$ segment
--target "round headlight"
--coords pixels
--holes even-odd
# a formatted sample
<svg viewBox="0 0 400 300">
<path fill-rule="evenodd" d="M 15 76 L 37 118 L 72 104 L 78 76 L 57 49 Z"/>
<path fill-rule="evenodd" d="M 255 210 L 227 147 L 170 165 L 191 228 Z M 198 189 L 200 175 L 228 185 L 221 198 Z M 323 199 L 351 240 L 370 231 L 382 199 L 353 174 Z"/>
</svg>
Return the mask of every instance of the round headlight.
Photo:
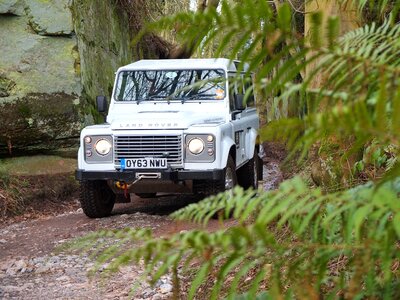
<svg viewBox="0 0 400 300">
<path fill-rule="evenodd" d="M 110 142 L 109 141 L 104 139 L 100 139 L 99 142 L 98 140 L 95 146 L 95 149 L 97 153 L 104 156 L 108 154 L 111 150 L 112 146 Z"/>
<path fill-rule="evenodd" d="M 198 138 L 194 138 L 190 140 L 188 144 L 188 148 L 191 153 L 196 155 L 201 153 L 204 149 L 204 144 L 203 140 L 202 140 Z"/>
</svg>

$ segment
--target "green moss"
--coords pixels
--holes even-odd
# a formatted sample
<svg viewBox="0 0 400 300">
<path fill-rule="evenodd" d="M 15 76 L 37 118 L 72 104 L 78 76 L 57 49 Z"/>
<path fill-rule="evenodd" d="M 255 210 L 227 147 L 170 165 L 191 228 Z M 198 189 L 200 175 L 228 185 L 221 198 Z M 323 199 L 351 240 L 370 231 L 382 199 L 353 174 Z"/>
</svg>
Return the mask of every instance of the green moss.
<svg viewBox="0 0 400 300">
<path fill-rule="evenodd" d="M 24 118 L 28 118 L 31 117 L 31 110 L 28 104 L 26 103 L 21 103 L 18 107 L 18 111 L 20 116 Z"/>
<path fill-rule="evenodd" d="M 12 89 L 15 85 L 15 82 L 9 79 L 4 77 L 0 77 L 0 97 L 5 97 L 9 96 Z"/>
<path fill-rule="evenodd" d="M 32 151 L 56 149 L 60 147 L 76 145 L 78 143 L 78 139 L 80 128 L 80 119 L 79 106 L 75 105 L 74 100 L 78 97 L 75 95 L 70 95 L 62 93 L 56 93 L 54 94 L 30 94 L 13 102 L 4 103 L 0 105 L 0 119 L 4 122 L 0 128 L 0 155 L 23 153 Z"/>
</svg>

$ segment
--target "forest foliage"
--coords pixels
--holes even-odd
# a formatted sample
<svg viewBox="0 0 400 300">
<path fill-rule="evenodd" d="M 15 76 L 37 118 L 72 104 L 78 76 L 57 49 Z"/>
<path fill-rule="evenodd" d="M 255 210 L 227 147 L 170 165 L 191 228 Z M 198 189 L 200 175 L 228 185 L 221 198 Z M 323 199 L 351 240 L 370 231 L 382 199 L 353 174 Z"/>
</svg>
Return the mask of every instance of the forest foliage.
<svg viewBox="0 0 400 300">
<path fill-rule="evenodd" d="M 356 30 L 340 35 L 338 18 L 332 15 L 323 23 L 322 12 L 312 12 L 311 32 L 306 36 L 299 33 L 293 23 L 293 7 L 288 0 L 275 7 L 270 1 L 245 0 L 234 6 L 223 0 L 219 10 L 212 8 L 200 13 L 185 12 L 161 19 L 148 25 L 143 32 L 179 29 L 178 38 L 202 50 L 217 39 L 220 44 L 213 55 L 240 59 L 249 63 L 249 72 L 254 72 L 257 92 L 279 101 L 293 101 L 299 109 L 297 116 L 272 121 L 262 129 L 262 138 L 283 140 L 294 153 L 300 153 L 300 159 L 306 159 L 311 148 L 323 141 L 339 141 L 344 146 L 339 161 L 375 144 L 374 151 L 380 150 L 373 164 L 385 153 L 386 159 L 380 160 L 384 171 L 380 177 L 359 185 L 332 190 L 311 186 L 298 176 L 284 182 L 274 191 L 244 191 L 238 187 L 231 193 L 213 196 L 175 212 L 172 216 L 178 220 L 189 220 L 204 224 L 218 212 L 221 220 L 231 215 L 238 220 L 235 226 L 211 232 L 199 229 L 177 234 L 167 238 L 155 238 L 149 230 L 137 229 L 98 232 L 82 239 L 73 246 L 88 250 L 95 246 L 99 264 L 110 261 L 110 270 L 125 264 L 144 261 L 147 272 L 154 282 L 167 272 L 171 272 L 175 280 L 175 297 L 179 297 L 179 274 L 198 264 L 187 297 L 192 300 L 201 285 L 208 281 L 209 298 L 248 299 L 280 299 L 289 298 L 308 299 L 335 298 L 352 299 L 373 298 L 394 299 L 400 297 L 400 222 L 399 181 L 400 165 L 398 160 L 400 135 L 400 30 L 398 6 L 395 1 L 346 1 L 348 5 L 355 5 L 359 13 L 367 16 L 365 24 Z M 352 166 L 353 177 L 364 168 L 359 161 Z M 112 246 L 106 246 L 109 239 L 118 241 Z M 323 79 L 321 85 L 315 86 L 315 78 Z M 249 275 L 252 281 L 243 283 Z"/>
</svg>

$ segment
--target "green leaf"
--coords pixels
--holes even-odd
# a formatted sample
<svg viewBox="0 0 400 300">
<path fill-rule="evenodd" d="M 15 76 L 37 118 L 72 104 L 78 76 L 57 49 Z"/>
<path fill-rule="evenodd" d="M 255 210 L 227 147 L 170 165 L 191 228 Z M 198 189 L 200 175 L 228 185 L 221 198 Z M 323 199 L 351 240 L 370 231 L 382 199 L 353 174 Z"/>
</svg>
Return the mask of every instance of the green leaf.
<svg viewBox="0 0 400 300">
<path fill-rule="evenodd" d="M 398 238 L 399 240 L 400 238 L 400 212 L 399 212 L 394 215 L 392 223 Z"/>
<path fill-rule="evenodd" d="M 200 285 L 204 282 L 204 280 L 208 274 L 212 266 L 212 262 L 210 261 L 206 262 L 205 262 L 197 273 L 196 276 L 190 286 L 189 294 L 188 295 L 188 299 L 194 299 L 195 294 Z"/>
<path fill-rule="evenodd" d="M 354 214 L 354 229 L 356 240 L 360 240 L 360 230 L 362 225 L 365 221 L 366 218 L 369 214 L 371 210 L 371 206 L 369 205 L 368 205 L 358 208 Z"/>
<path fill-rule="evenodd" d="M 292 14 L 291 9 L 288 3 L 283 3 L 278 9 L 277 23 L 280 28 L 281 29 L 285 31 L 290 31 L 291 25 L 291 18 Z"/>
</svg>

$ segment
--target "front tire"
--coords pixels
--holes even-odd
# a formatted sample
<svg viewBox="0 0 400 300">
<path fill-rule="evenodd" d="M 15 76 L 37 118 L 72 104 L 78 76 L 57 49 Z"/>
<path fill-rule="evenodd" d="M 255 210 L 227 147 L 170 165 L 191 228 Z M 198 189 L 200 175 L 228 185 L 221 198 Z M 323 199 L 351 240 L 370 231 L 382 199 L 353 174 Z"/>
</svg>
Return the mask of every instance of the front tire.
<svg viewBox="0 0 400 300">
<path fill-rule="evenodd" d="M 250 188 L 257 189 L 258 189 L 258 181 L 260 180 L 259 176 L 261 167 L 260 160 L 258 156 L 257 150 L 255 150 L 254 153 L 253 158 L 250 160 L 243 166 L 239 169 L 238 173 L 238 177 L 239 183 L 245 190 Z"/>
<path fill-rule="evenodd" d="M 195 194 L 200 194 L 206 196 L 214 195 L 225 191 L 233 188 L 237 183 L 237 178 L 235 164 L 233 159 L 230 155 L 227 162 L 227 165 L 224 170 L 223 177 L 217 181 L 213 180 L 195 180 L 193 183 L 193 190 Z"/>
<path fill-rule="evenodd" d="M 233 159 L 230 155 L 228 158 L 227 165 L 224 171 L 224 175 L 223 179 L 219 182 L 219 190 L 221 191 L 225 191 L 233 189 L 236 184 L 237 186 L 238 181 L 237 180 L 236 167 Z"/>
<path fill-rule="evenodd" d="M 90 218 L 99 218 L 106 217 L 110 215 L 114 205 L 116 197 L 114 193 L 109 187 L 106 181 L 102 180 L 95 180 L 91 181 L 80 181 L 80 197 L 79 199 L 84 213 Z"/>
</svg>

